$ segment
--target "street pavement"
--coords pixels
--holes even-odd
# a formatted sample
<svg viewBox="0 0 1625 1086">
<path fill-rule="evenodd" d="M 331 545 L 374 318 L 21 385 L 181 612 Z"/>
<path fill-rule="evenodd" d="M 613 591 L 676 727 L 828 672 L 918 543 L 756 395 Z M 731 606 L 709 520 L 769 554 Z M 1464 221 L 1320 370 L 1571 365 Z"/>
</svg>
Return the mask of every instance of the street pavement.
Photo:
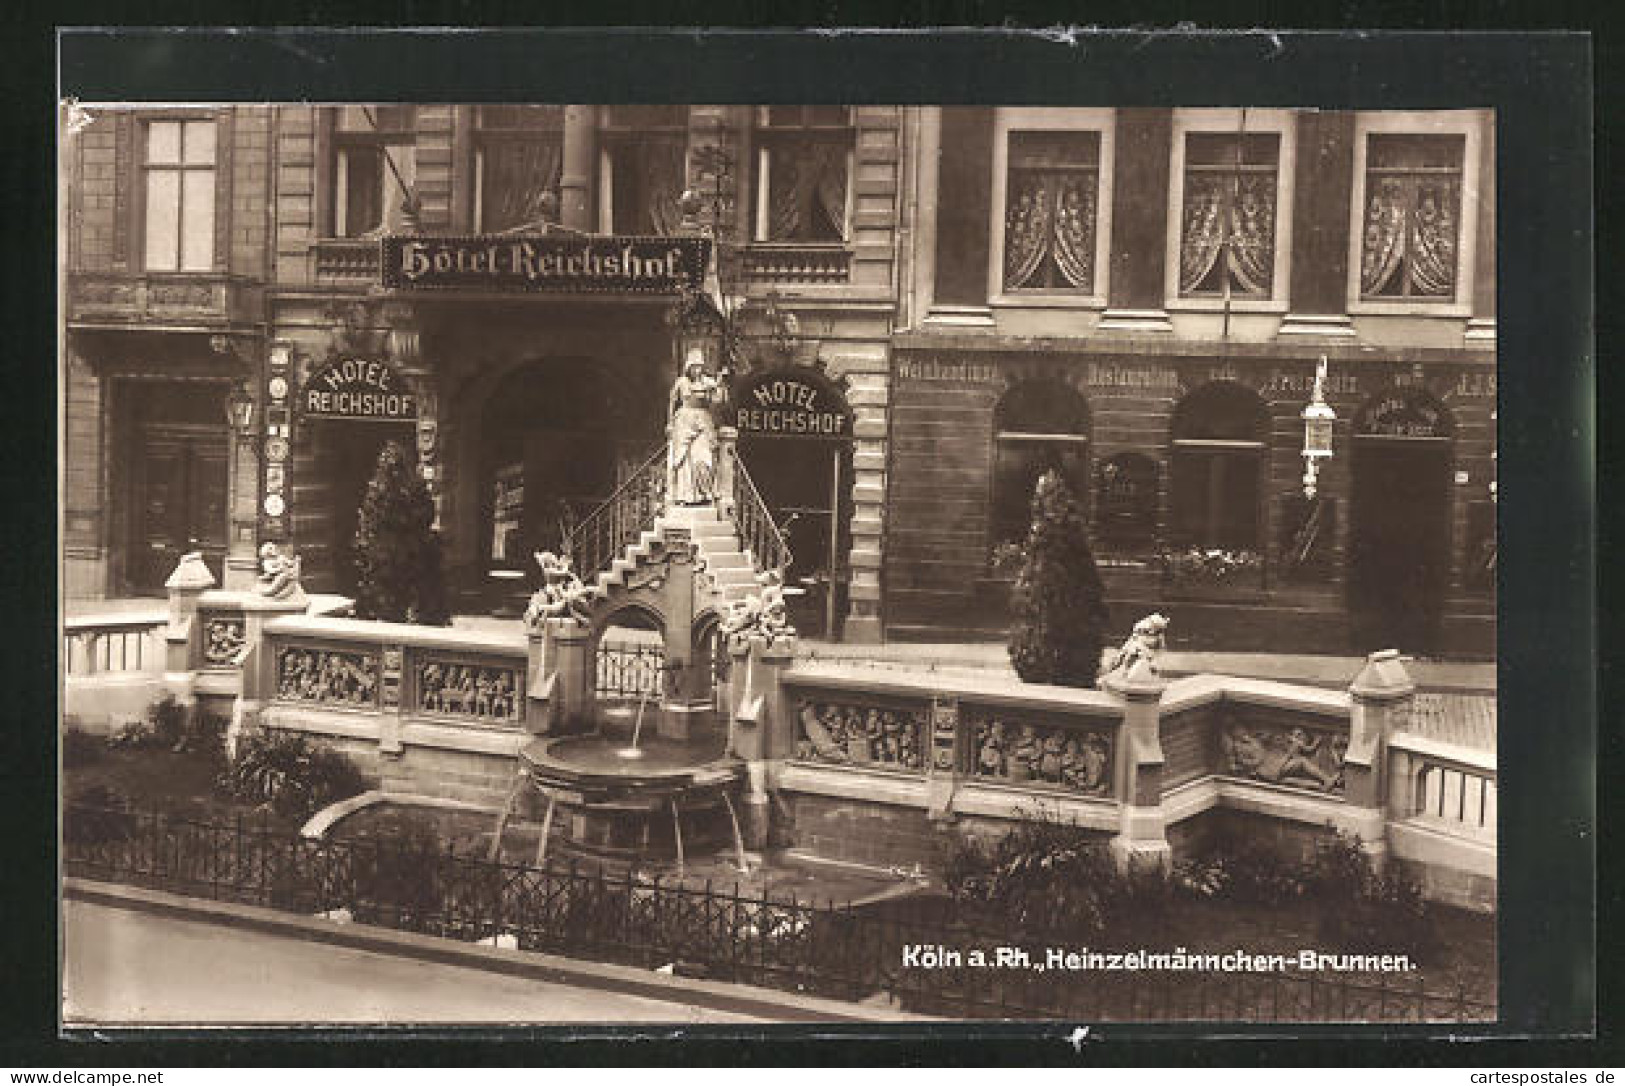
<svg viewBox="0 0 1625 1086">
<path fill-rule="evenodd" d="M 281 1025 L 320 1023 L 352 1025 L 610 1023 L 749 1023 L 764 1019 L 629 994 L 578 987 L 194 920 L 70 899 L 64 901 L 63 1017 L 65 1025 Z"/>
</svg>

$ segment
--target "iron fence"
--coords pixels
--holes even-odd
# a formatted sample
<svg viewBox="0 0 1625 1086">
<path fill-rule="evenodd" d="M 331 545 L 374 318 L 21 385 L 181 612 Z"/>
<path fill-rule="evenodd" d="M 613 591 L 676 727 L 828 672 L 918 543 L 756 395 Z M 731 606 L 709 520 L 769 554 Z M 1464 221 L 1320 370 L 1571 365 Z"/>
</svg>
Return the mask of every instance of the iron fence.
<svg viewBox="0 0 1625 1086">
<path fill-rule="evenodd" d="M 949 1017 L 1100 1021 L 1359 1022 L 1493 1022 L 1496 1007 L 1459 989 L 1449 994 L 1427 990 L 1421 978 L 1360 981 L 1286 972 L 1083 971 L 995 964 L 1025 953 L 1028 963 L 1047 963 L 1052 947 L 945 921 L 930 901 L 890 900 L 880 910 L 742 893 L 740 887 L 682 881 L 629 869 L 550 862 L 542 867 L 509 864 L 420 842 L 373 839 L 312 841 L 254 820 L 214 823 L 131 809 L 69 805 L 64 812 L 64 866 L 67 873 L 308 914 L 347 910 L 355 922 L 467 941 L 510 935 L 521 949 L 647 968 L 673 966 L 679 973 L 852 1001 L 880 999 L 911 1012 Z"/>
<path fill-rule="evenodd" d="M 602 700 L 637 700 L 645 697 L 658 698 L 662 692 L 662 676 L 665 665 L 663 645 L 628 642 L 611 642 L 604 640 L 598 645 L 594 671 L 596 697 Z"/>
</svg>

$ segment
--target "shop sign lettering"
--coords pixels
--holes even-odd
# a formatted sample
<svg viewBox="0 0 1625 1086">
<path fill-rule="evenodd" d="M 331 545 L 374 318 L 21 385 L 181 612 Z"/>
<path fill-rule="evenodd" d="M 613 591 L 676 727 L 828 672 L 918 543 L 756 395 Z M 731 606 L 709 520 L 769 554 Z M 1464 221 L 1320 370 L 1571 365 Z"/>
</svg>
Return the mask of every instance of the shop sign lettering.
<svg viewBox="0 0 1625 1086">
<path fill-rule="evenodd" d="M 379 361 L 350 358 L 336 361 L 318 370 L 304 385 L 299 403 L 305 417 L 381 421 L 415 420 L 417 408 L 415 397 L 405 386 L 404 382 L 388 364 Z"/>
<path fill-rule="evenodd" d="M 917 383 L 937 383 L 987 385 L 994 383 L 997 377 L 997 367 L 992 363 L 984 360 L 919 358 L 905 357 L 898 361 L 898 373 L 900 380 Z"/>
<path fill-rule="evenodd" d="M 707 239 L 610 236 L 584 237 L 529 236 L 430 237 L 390 236 L 383 238 L 381 273 L 383 287 L 402 290 L 458 288 L 476 290 L 651 293 L 670 294 L 701 285 L 708 256 Z"/>
<path fill-rule="evenodd" d="M 1088 385 L 1095 388 L 1121 388 L 1176 392 L 1180 387 L 1179 375 L 1174 368 L 1142 365 L 1127 365 L 1115 363 L 1090 363 L 1088 370 Z"/>
<path fill-rule="evenodd" d="M 815 371 L 799 369 L 789 370 L 781 369 L 743 376 L 732 390 L 734 424 L 742 435 L 846 440 L 852 436 L 852 413 L 839 389 L 827 378 Z"/>
<path fill-rule="evenodd" d="M 1369 435 L 1428 438 L 1448 436 L 1448 422 L 1439 407 L 1416 396 L 1390 395 L 1375 400 L 1362 411 L 1358 420 L 1357 433 Z"/>
</svg>

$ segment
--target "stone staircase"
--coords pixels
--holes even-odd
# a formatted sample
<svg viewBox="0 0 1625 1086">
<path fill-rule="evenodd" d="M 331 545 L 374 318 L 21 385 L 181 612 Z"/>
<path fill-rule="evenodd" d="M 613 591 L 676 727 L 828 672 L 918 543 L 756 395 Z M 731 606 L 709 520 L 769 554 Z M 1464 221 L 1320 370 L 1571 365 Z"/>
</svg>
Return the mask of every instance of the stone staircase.
<svg viewBox="0 0 1625 1086">
<path fill-rule="evenodd" d="M 706 506 L 672 506 L 656 517 L 653 527 L 640 533 L 639 538 L 592 579 L 591 587 L 594 598 L 606 598 L 615 587 L 625 586 L 629 578 L 665 538 L 668 530 L 687 531 L 698 552 L 696 568 L 699 590 L 696 611 L 712 605 L 720 613 L 730 605 L 754 593 L 757 588 L 757 571 L 750 554 L 743 549 L 739 534 L 732 520 L 722 515 L 714 505 Z"/>
</svg>

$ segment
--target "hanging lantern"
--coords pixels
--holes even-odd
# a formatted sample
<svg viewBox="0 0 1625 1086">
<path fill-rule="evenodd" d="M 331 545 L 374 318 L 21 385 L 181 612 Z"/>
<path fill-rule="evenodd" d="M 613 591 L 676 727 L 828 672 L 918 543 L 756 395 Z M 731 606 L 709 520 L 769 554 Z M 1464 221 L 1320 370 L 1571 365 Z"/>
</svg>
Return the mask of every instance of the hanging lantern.
<svg viewBox="0 0 1625 1086">
<path fill-rule="evenodd" d="M 1306 465 L 1303 480 L 1305 497 L 1311 499 L 1315 497 L 1317 479 L 1321 461 L 1330 459 L 1333 455 L 1333 433 L 1336 413 L 1325 400 L 1324 389 L 1327 372 L 1327 359 L 1323 355 L 1317 364 L 1316 375 L 1310 402 L 1300 412 L 1304 423 L 1304 444 L 1302 453 Z"/>
</svg>

